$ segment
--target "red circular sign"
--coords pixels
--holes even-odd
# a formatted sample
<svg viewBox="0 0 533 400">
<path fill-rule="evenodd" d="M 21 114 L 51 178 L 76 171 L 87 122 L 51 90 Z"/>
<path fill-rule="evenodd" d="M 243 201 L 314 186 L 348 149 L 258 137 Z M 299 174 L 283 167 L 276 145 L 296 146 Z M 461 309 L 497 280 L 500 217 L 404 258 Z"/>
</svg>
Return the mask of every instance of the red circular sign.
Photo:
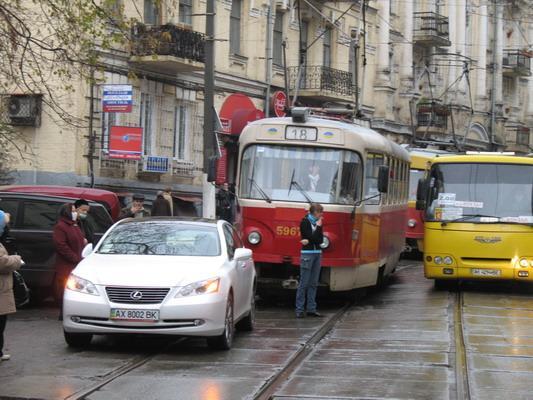
<svg viewBox="0 0 533 400">
<path fill-rule="evenodd" d="M 286 116 L 285 108 L 286 108 L 287 101 L 287 97 L 283 91 L 277 91 L 272 94 L 271 99 L 271 107 L 277 117 L 282 117 Z"/>
</svg>

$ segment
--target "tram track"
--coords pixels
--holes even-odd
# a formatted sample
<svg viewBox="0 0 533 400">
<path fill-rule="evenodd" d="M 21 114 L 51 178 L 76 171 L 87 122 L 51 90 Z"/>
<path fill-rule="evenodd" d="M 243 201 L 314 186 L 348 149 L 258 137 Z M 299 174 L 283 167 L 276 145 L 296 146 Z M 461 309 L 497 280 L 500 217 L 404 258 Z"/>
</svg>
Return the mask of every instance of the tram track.
<svg viewBox="0 0 533 400">
<path fill-rule="evenodd" d="M 251 397 L 255 400 L 271 400 L 275 394 L 291 376 L 297 368 L 301 366 L 307 357 L 312 353 L 316 346 L 334 327 L 350 307 L 352 303 L 347 303 L 326 321 L 300 348 L 295 352 L 284 366 L 270 379 Z"/>
<path fill-rule="evenodd" d="M 106 374 L 99 380 L 93 384 L 86 387 L 77 392 L 72 394 L 65 398 L 65 400 L 80 400 L 85 399 L 89 396 L 107 385 L 113 381 L 144 365 L 152 360 L 158 355 L 175 345 L 187 339 L 185 338 L 179 338 L 167 344 L 163 347 L 149 354 L 135 357 L 124 364 L 114 369 Z"/>
<path fill-rule="evenodd" d="M 455 351 L 455 366 L 456 392 L 457 400 L 471 400 L 468 370 L 468 366 L 466 354 L 466 347 L 464 337 L 463 299 L 463 295 L 460 289 L 454 294 L 453 307 L 453 322 L 454 320 L 453 328 Z"/>
</svg>

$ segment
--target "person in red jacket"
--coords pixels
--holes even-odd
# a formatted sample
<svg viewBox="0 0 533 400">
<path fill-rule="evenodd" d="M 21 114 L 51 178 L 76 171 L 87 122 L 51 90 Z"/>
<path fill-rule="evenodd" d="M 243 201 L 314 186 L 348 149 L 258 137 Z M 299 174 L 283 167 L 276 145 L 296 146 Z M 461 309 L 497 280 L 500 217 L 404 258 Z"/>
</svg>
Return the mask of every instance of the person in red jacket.
<svg viewBox="0 0 533 400">
<path fill-rule="evenodd" d="M 68 278 L 71 272 L 82 259 L 82 251 L 87 242 L 78 223 L 77 225 L 78 217 L 74 204 L 68 203 L 60 207 L 59 218 L 53 230 L 53 241 L 56 252 L 55 272 L 56 272 L 54 296 L 56 301 L 61 302 L 65 285 Z"/>
</svg>

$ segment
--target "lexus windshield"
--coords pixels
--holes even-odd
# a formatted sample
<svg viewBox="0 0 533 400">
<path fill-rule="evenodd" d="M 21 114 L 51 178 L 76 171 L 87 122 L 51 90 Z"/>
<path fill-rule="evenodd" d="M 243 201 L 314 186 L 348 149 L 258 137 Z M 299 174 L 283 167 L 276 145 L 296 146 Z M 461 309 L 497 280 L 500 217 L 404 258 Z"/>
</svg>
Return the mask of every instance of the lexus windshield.
<svg viewBox="0 0 533 400">
<path fill-rule="evenodd" d="M 145 255 L 186 256 L 215 256 L 220 255 L 220 246 L 218 232 L 215 227 L 186 224 L 162 222 L 130 222 L 118 225 L 109 232 L 97 250 L 98 254 Z"/>
<path fill-rule="evenodd" d="M 240 197 L 251 199 L 303 202 L 313 201 L 323 203 L 348 204 L 352 205 L 359 198 L 362 180 L 362 170 L 361 159 L 357 153 L 350 151 L 315 147 L 268 145 L 251 145 L 245 149 L 242 157 L 240 181 Z"/>
<path fill-rule="evenodd" d="M 482 223 L 522 223 L 529 224 L 533 223 L 533 165 L 470 163 L 451 163 L 449 164 L 435 164 L 431 170 L 429 185 L 428 205 L 426 219 L 432 221 L 454 221 Z"/>
</svg>

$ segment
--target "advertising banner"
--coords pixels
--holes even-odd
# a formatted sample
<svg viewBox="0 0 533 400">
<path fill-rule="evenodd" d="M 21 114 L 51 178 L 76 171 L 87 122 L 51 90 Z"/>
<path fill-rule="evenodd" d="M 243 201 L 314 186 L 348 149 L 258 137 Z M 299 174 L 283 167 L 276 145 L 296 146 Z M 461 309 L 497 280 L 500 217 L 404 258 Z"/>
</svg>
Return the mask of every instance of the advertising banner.
<svg viewBox="0 0 533 400">
<path fill-rule="evenodd" d="M 109 156 L 112 158 L 136 160 L 140 160 L 142 155 L 143 135 L 143 127 L 112 126 L 110 130 L 109 147 Z"/>
<path fill-rule="evenodd" d="M 110 113 L 128 113 L 132 111 L 133 98 L 133 92 L 132 85 L 124 85 L 112 84 L 110 85 L 103 85 L 102 104 L 102 111 Z"/>
</svg>

